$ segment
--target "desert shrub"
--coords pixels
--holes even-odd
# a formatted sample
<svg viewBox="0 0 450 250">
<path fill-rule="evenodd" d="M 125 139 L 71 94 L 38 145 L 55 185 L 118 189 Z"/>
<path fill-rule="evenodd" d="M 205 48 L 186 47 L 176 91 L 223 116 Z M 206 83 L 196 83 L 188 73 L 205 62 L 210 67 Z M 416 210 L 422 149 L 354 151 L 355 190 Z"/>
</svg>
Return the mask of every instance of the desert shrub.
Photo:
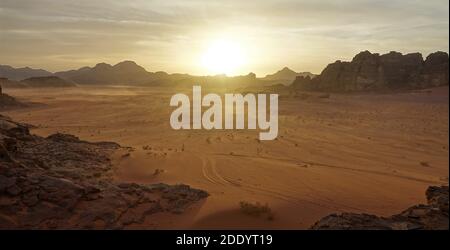
<svg viewBox="0 0 450 250">
<path fill-rule="evenodd" d="M 265 217 L 269 220 L 273 220 L 274 218 L 274 214 L 271 209 L 266 202 L 264 205 L 258 202 L 254 203 L 252 203 L 245 201 L 241 201 L 240 204 L 240 208 L 241 212 L 247 215 L 253 216 L 256 217 L 260 217 L 264 216 Z"/>
<path fill-rule="evenodd" d="M 426 167 L 430 167 L 430 164 L 428 162 L 422 161 L 420 163 L 421 166 Z"/>
</svg>

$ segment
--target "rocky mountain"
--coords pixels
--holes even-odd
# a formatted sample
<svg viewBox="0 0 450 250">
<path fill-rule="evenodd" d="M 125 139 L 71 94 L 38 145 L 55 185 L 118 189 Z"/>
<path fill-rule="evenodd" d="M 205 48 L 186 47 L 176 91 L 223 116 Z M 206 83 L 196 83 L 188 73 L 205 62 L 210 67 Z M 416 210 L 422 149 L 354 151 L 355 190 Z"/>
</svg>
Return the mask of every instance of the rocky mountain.
<svg viewBox="0 0 450 250">
<path fill-rule="evenodd" d="M 52 73 L 48 71 L 40 69 L 33 69 L 28 67 L 20 68 L 14 68 L 10 66 L 6 65 L 0 65 L 0 77 L 18 81 L 21 80 L 31 77 L 49 76 L 53 74 Z"/>
<path fill-rule="evenodd" d="M 314 224 L 310 229 L 323 230 L 419 230 L 449 230 L 449 186 L 443 186 L 439 187 L 435 186 L 431 186 L 426 190 L 427 205 L 422 204 L 413 206 L 398 214 L 388 217 L 383 217 L 367 214 L 344 213 L 340 214 L 332 214 L 323 218 Z"/>
<path fill-rule="evenodd" d="M 236 76 L 217 75 L 211 76 L 198 76 L 186 74 L 169 74 L 163 71 L 153 72 L 148 72 L 146 69 L 132 61 L 124 61 L 114 65 L 100 63 L 92 67 L 83 67 L 77 70 L 73 70 L 57 72 L 51 76 L 45 77 L 32 77 L 19 81 L 5 77 L 0 77 L 0 83 L 5 87 L 31 87 L 44 86 L 48 87 L 55 86 L 72 86 L 76 84 L 86 85 L 90 84 L 103 85 L 126 85 L 149 86 L 190 86 L 193 84 L 198 84 L 215 87 L 224 86 L 231 88 L 244 86 L 267 85 L 272 82 L 264 81 L 256 77 L 255 73 L 249 73 L 248 75 Z"/>
<path fill-rule="evenodd" d="M 226 86 L 230 88 L 253 85 L 260 83 L 263 85 L 264 81 L 257 79 L 255 73 L 250 73 L 247 75 L 230 77 L 225 75 L 205 76 L 197 76 L 186 74 L 170 74 L 161 71 L 157 72 L 148 72 L 142 67 L 131 61 L 124 61 L 113 66 L 105 63 L 98 63 L 94 68 L 86 67 L 80 69 L 55 73 L 55 75 L 64 79 L 80 84 L 109 84 L 152 86 L 192 86 L 192 84 L 200 84 L 203 86 L 220 87 Z"/>
<path fill-rule="evenodd" d="M 273 85 L 274 84 L 284 84 L 286 85 L 291 83 L 299 76 L 314 78 L 316 76 L 315 75 L 309 72 L 301 72 L 299 73 L 294 71 L 287 67 L 284 67 L 284 68 L 276 72 L 277 73 L 267 75 L 263 78 L 260 79 L 266 81 L 271 81 Z"/>
<path fill-rule="evenodd" d="M 11 118 L 0 115 L 0 229 L 120 229 L 129 226 L 142 226 L 147 216 L 161 212 L 182 213 L 188 206 L 207 197 L 207 192 L 183 185 L 120 183 L 114 181 L 112 174 L 111 154 L 119 150 L 125 150 L 119 145 L 112 142 L 91 142 L 83 141 L 72 135 L 64 134 L 54 134 L 44 138 L 39 136 L 30 134 L 29 129 L 30 125 L 15 122 Z"/>
<path fill-rule="evenodd" d="M 430 54 L 424 61 L 420 53 L 413 53 L 404 55 L 398 52 L 392 52 L 381 55 L 365 51 L 356 55 L 351 62 L 337 61 L 328 65 L 321 73 L 320 75 L 314 78 L 300 76 L 296 78 L 291 87 L 296 89 L 322 91 L 357 91 L 372 90 L 407 89 L 417 89 L 447 85 L 449 84 L 449 58 L 447 52 L 437 52 Z"/>
<path fill-rule="evenodd" d="M 64 79 L 72 81 L 79 84 L 140 84 L 148 82 L 167 75 L 168 74 L 162 72 L 156 73 L 152 73 L 147 71 L 142 67 L 131 61 L 123 61 L 113 66 L 105 63 L 100 63 L 91 68 L 92 67 L 84 67 L 77 70 L 73 70 L 60 72 L 56 72 L 55 75 Z"/>
</svg>

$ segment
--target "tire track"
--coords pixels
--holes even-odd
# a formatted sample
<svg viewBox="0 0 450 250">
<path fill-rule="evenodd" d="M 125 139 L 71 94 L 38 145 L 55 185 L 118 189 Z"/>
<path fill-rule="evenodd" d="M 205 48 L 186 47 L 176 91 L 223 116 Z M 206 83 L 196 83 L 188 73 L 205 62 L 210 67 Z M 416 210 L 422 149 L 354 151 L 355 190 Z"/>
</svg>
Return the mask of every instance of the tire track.
<svg viewBox="0 0 450 250">
<path fill-rule="evenodd" d="M 217 184 L 217 183 L 213 178 L 212 179 L 208 173 L 208 162 L 209 162 L 207 158 L 202 158 L 202 173 L 204 178 L 209 182 L 213 184 Z"/>
</svg>

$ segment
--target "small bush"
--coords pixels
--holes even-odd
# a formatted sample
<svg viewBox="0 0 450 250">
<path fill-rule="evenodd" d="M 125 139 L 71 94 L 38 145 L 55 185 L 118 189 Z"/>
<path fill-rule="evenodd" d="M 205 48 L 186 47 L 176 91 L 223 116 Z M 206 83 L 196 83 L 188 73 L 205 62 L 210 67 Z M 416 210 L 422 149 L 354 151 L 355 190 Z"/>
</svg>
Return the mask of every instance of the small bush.
<svg viewBox="0 0 450 250">
<path fill-rule="evenodd" d="M 422 161 L 420 163 L 421 166 L 426 167 L 430 167 L 430 164 L 428 162 Z"/>
<path fill-rule="evenodd" d="M 275 219 L 274 218 L 274 214 L 266 202 L 264 205 L 258 202 L 254 204 L 249 202 L 244 201 L 240 201 L 240 209 L 244 214 L 256 217 L 260 217 L 263 216 L 267 218 L 265 219 L 271 220 Z"/>
</svg>

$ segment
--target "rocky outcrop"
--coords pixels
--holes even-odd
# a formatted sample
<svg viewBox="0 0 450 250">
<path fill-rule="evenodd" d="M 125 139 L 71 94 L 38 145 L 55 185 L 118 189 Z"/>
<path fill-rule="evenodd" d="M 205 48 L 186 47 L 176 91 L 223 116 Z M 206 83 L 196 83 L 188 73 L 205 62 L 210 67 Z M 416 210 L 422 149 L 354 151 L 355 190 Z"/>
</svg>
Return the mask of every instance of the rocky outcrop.
<svg viewBox="0 0 450 250">
<path fill-rule="evenodd" d="M 333 214 L 326 216 L 314 224 L 310 229 L 324 230 L 398 230 L 414 230 L 418 229 L 433 230 L 449 230 L 449 186 L 436 187 L 432 186 L 427 189 L 426 194 L 428 205 L 421 204 L 409 208 L 399 214 L 388 217 L 379 217 L 374 215 L 349 213 Z"/>
<path fill-rule="evenodd" d="M 444 52 L 436 52 L 429 55 L 426 59 L 424 64 L 423 73 L 424 81 L 429 83 L 434 86 L 444 85 L 448 85 L 449 79 L 449 61 L 448 54 Z"/>
<path fill-rule="evenodd" d="M 375 90 L 416 89 L 448 85 L 449 81 L 448 74 L 448 65 L 449 61 L 448 54 L 444 52 L 438 52 L 430 54 L 424 61 L 420 53 L 413 53 L 404 55 L 397 52 L 392 52 L 383 55 L 373 54 L 368 51 L 364 51 L 356 55 L 351 62 L 347 62 L 337 61 L 327 66 L 320 75 L 312 79 L 307 77 L 298 76 L 291 86 L 296 89 L 322 91 L 335 91 L 337 92 Z"/>
<path fill-rule="evenodd" d="M 8 95 L 4 93 L 3 92 L 2 86 L 0 84 L 0 110 L 9 109 L 7 108 L 21 107 L 26 105 L 16 100 L 15 98 Z"/>
<path fill-rule="evenodd" d="M 29 125 L 16 122 L 7 117 L 0 115 L 0 229 L 18 229 L 29 228 L 34 229 L 57 228 L 97 228 L 115 229 L 122 228 L 132 225 L 141 225 L 145 227 L 146 216 L 154 213 L 161 212 L 181 213 L 191 204 L 205 198 L 208 194 L 204 191 L 191 188 L 186 185 L 180 185 L 152 184 L 144 185 L 132 183 L 115 183 L 112 178 L 112 167 L 110 157 L 111 153 L 122 148 L 117 143 L 103 142 L 93 143 L 80 140 L 75 136 L 63 134 L 56 134 L 45 138 L 29 134 Z"/>
<path fill-rule="evenodd" d="M 279 84 L 287 85 L 293 82 L 296 78 L 297 77 L 308 77 L 312 78 L 316 76 L 315 75 L 309 72 L 296 72 L 292 70 L 287 67 L 284 67 L 284 68 L 276 72 L 277 73 L 267 75 L 263 78 L 261 78 L 261 80 L 268 81 L 270 81 L 272 85 Z"/>
<path fill-rule="evenodd" d="M 312 79 L 311 77 L 307 76 L 298 76 L 291 85 L 291 88 L 295 89 L 306 90 L 313 90 Z"/>
<path fill-rule="evenodd" d="M 14 98 L 6 94 L 0 94 L 0 110 L 4 110 L 9 108 L 16 107 L 25 106 Z"/>
</svg>

